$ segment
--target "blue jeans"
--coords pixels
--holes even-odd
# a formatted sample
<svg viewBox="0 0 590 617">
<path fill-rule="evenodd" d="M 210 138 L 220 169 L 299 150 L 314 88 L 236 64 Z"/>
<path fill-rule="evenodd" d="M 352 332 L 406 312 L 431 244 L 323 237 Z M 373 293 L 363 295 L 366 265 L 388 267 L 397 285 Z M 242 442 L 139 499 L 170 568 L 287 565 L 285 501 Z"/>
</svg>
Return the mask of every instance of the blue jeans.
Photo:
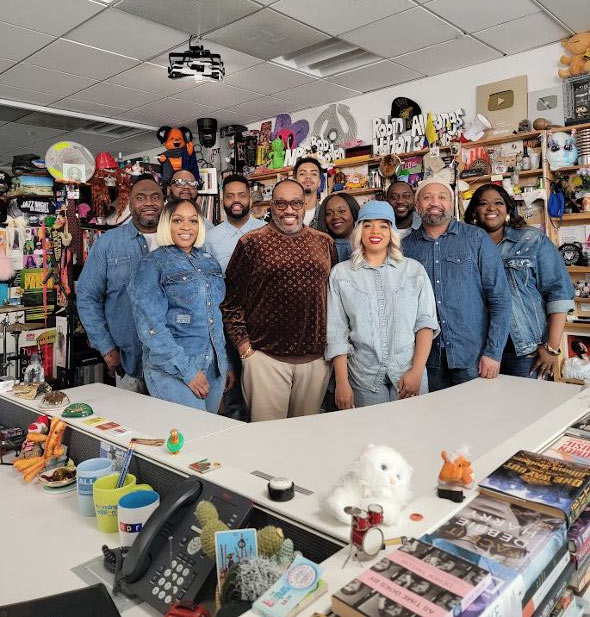
<svg viewBox="0 0 590 617">
<path fill-rule="evenodd" d="M 527 355 L 523 356 L 517 356 L 514 352 L 508 351 L 504 351 L 501 362 L 500 373 L 506 375 L 536 379 L 538 374 L 538 371 L 530 372 L 536 356 L 531 357 Z"/>
<path fill-rule="evenodd" d="M 220 374 L 217 368 L 217 361 L 212 361 L 207 370 L 206 375 L 209 385 L 209 395 L 204 399 L 198 398 L 183 381 L 171 375 L 152 368 L 144 367 L 144 377 L 150 396 L 212 413 L 218 412 L 225 385 L 226 376 Z"/>
<path fill-rule="evenodd" d="M 429 391 L 433 392 L 464 383 L 479 377 L 478 367 L 468 368 L 463 368 L 449 369 L 446 354 L 442 351 L 440 359 L 440 367 L 427 367 Z"/>
<path fill-rule="evenodd" d="M 397 388 L 388 380 L 387 380 L 381 384 L 376 392 L 370 391 L 370 390 L 353 387 L 355 407 L 364 407 L 398 400 Z"/>
</svg>

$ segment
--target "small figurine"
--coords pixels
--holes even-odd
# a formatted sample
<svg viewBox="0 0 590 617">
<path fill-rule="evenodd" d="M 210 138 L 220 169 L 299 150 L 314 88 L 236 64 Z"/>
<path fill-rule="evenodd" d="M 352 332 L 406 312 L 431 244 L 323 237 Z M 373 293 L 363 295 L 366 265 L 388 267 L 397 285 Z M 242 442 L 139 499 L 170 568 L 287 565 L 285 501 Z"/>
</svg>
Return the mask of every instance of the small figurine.
<svg viewBox="0 0 590 617">
<path fill-rule="evenodd" d="M 276 137 L 271 143 L 271 151 L 268 165 L 269 169 L 278 169 L 282 168 L 284 164 L 285 152 L 285 147 L 283 141 L 280 137 Z"/>
<path fill-rule="evenodd" d="M 46 415 L 42 415 L 37 418 L 37 420 L 29 425 L 27 431 L 27 435 L 21 447 L 18 459 L 25 459 L 42 456 L 42 449 L 41 444 L 46 438 L 49 428 L 49 417 Z"/>
<path fill-rule="evenodd" d="M 174 427 L 170 432 L 170 436 L 166 443 L 168 449 L 171 454 L 178 455 L 184 444 L 184 436 Z"/>
<path fill-rule="evenodd" d="M 336 485 L 323 501 L 324 508 L 333 516 L 344 523 L 350 523 L 350 515 L 345 512 L 345 507 L 355 507 L 366 511 L 369 505 L 378 504 L 383 508 L 383 524 L 392 525 L 398 521 L 401 510 L 408 502 L 411 495 L 410 482 L 413 470 L 404 458 L 390 446 L 369 444 L 365 447 L 360 456 L 340 479 Z"/>
<path fill-rule="evenodd" d="M 438 486 L 437 493 L 439 497 L 460 503 L 464 500 L 463 488 L 472 489 L 474 479 L 472 466 L 470 461 L 466 458 L 467 454 L 465 450 L 451 457 L 443 449 L 441 456 L 444 462 L 438 477 Z"/>
<path fill-rule="evenodd" d="M 79 402 L 81 403 L 73 403 L 67 406 L 62 413 L 62 417 L 71 418 L 81 418 L 93 415 L 93 410 L 89 404 Z"/>
</svg>

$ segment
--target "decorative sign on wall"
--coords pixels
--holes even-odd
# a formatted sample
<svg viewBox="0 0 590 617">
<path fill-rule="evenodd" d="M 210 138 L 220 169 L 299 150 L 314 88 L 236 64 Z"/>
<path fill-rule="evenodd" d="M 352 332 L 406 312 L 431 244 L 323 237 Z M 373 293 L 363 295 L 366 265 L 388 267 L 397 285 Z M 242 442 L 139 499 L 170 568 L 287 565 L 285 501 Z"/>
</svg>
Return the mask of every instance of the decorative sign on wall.
<svg viewBox="0 0 590 617">
<path fill-rule="evenodd" d="M 405 119 L 399 118 L 374 118 L 372 122 L 372 134 L 373 152 L 378 155 L 395 154 L 419 150 L 423 147 L 426 130 L 427 113 L 413 116 L 410 131 L 407 131 Z M 438 135 L 437 143 L 442 146 L 447 145 L 458 135 L 464 125 L 464 109 L 458 108 L 453 111 L 432 115 L 434 126 Z"/>
<path fill-rule="evenodd" d="M 357 134 L 357 122 L 351 113 L 348 105 L 335 103 L 330 105 L 319 114 L 313 126 L 312 135 L 318 136 L 318 138 L 323 138 L 329 141 L 333 144 L 342 145 L 342 142 L 349 141 L 355 139 Z"/>
<path fill-rule="evenodd" d="M 292 123 L 290 114 L 280 114 L 276 116 L 274 129 L 271 140 L 280 137 L 282 140 L 286 149 L 296 149 L 307 138 L 309 131 L 309 124 L 307 120 L 302 119 Z"/>
</svg>

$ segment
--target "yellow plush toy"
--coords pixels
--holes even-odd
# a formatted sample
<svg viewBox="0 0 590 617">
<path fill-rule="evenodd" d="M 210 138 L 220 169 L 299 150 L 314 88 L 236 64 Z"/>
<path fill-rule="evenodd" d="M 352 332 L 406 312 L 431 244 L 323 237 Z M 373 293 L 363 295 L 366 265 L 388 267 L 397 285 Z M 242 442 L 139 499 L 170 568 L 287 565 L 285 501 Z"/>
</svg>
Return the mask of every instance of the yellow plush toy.
<svg viewBox="0 0 590 617">
<path fill-rule="evenodd" d="M 562 55 L 559 62 L 568 66 L 564 69 L 560 68 L 557 73 L 563 79 L 574 76 L 590 73 L 590 32 L 582 32 L 562 41 L 562 46 L 568 51 L 570 55 Z"/>
</svg>

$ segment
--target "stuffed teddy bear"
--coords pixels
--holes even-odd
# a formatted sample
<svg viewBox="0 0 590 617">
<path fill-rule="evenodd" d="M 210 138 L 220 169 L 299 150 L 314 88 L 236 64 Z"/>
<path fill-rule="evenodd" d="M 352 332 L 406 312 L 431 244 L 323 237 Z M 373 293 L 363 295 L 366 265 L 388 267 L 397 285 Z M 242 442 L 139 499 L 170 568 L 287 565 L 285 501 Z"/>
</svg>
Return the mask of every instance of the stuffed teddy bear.
<svg viewBox="0 0 590 617">
<path fill-rule="evenodd" d="M 411 497 L 410 483 L 413 469 L 396 450 L 388 446 L 368 444 L 363 450 L 359 458 L 354 461 L 350 469 L 341 477 L 336 485 L 323 501 L 324 508 L 333 516 L 344 523 L 350 523 L 350 517 L 343 509 L 348 506 L 359 507 L 365 511 L 370 504 L 378 504 L 383 507 L 384 521 L 385 525 L 393 525 L 398 521 L 400 513 Z"/>
<path fill-rule="evenodd" d="M 194 150 L 194 146 L 192 142 L 193 136 L 191 130 L 185 127 L 175 128 L 168 126 L 163 126 L 158 129 L 156 134 L 159 141 L 166 146 L 166 151 L 158 156 L 158 160 L 162 164 L 163 172 L 163 182 L 164 186 L 168 185 L 173 174 L 181 169 L 186 170 L 192 173 L 198 182 L 200 178 L 198 165 Z"/>
<path fill-rule="evenodd" d="M 562 46 L 572 55 L 562 55 L 559 62 L 568 66 L 566 68 L 558 70 L 558 76 L 564 79 L 574 76 L 590 73 L 590 32 L 582 32 L 562 41 Z"/>
</svg>

